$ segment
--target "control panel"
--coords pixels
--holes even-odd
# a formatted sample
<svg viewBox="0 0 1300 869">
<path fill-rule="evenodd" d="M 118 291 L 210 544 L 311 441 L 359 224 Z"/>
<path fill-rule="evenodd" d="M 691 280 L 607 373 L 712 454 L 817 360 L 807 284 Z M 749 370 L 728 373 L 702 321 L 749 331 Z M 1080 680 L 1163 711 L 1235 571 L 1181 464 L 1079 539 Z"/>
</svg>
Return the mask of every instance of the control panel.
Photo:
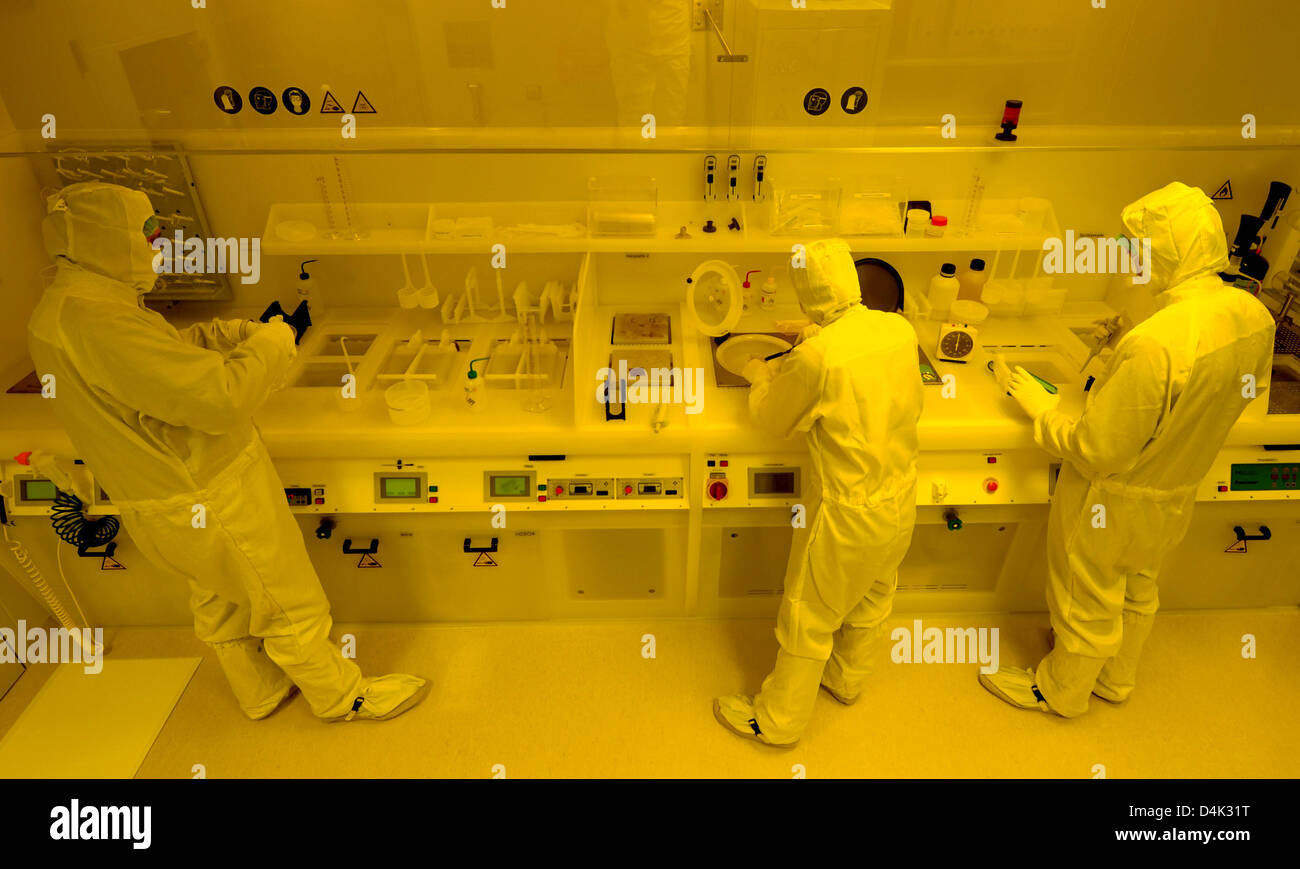
<svg viewBox="0 0 1300 869">
<path fill-rule="evenodd" d="M 574 477 L 572 478 L 549 478 L 550 495 L 553 500 L 572 499 L 615 499 L 615 479 L 607 477 L 596 478 L 588 477 Z"/>
<path fill-rule="evenodd" d="M 637 478 L 617 478 L 615 489 L 616 497 L 622 499 L 663 498 L 682 498 L 682 477 L 639 477 Z"/>
<path fill-rule="evenodd" d="M 1300 500 L 1300 449 L 1267 449 L 1263 447 L 1225 447 L 1219 454 L 1197 491 L 1197 499 L 1204 501 L 1243 500 Z"/>
<path fill-rule="evenodd" d="M 804 466 L 799 460 L 773 461 L 771 457 L 720 453 L 710 453 L 705 456 L 704 507 L 760 507 L 789 506 L 799 503 L 803 493 Z"/>
<path fill-rule="evenodd" d="M 6 513 L 16 516 L 48 516 L 55 502 L 59 489 L 54 481 L 24 465 L 13 462 L 0 462 L 0 495 L 4 496 Z M 82 502 L 82 511 L 88 515 L 111 515 L 119 512 L 85 466 L 78 461 L 75 468 L 69 471 L 74 491 L 70 494 L 89 493 L 90 503 Z"/>
<path fill-rule="evenodd" d="M 1047 504 L 1055 481 L 1054 459 L 1043 450 L 923 452 L 918 459 L 917 502 L 920 506 L 954 506 L 1033 504 Z"/>
<path fill-rule="evenodd" d="M 497 505 L 526 510 L 684 509 L 688 506 L 685 457 L 614 456 L 576 459 L 565 456 L 535 456 L 509 460 L 499 456 L 481 458 L 431 459 L 374 461 L 354 460 L 285 460 L 276 462 L 290 510 L 301 513 L 418 512 L 488 511 Z"/>
<path fill-rule="evenodd" d="M 484 471 L 483 497 L 485 501 L 493 502 L 546 501 L 546 487 L 537 484 L 537 474 L 535 470 L 512 470 L 508 471 Z"/>
<path fill-rule="evenodd" d="M 1047 504 L 1053 478 L 1052 458 L 1041 450 L 981 451 L 923 452 L 918 461 L 917 499 L 918 505 L 965 506 L 982 505 Z M 707 507 L 762 507 L 795 505 L 804 497 L 809 476 L 807 456 L 790 457 L 711 453 L 705 456 L 703 505 Z"/>
<path fill-rule="evenodd" d="M 1231 465 L 1230 491 L 1271 491 L 1297 488 L 1297 482 L 1300 478 L 1300 464 L 1252 464 L 1236 463 Z"/>
<path fill-rule="evenodd" d="M 302 507 L 326 504 L 325 487 L 284 487 L 287 502 L 290 507 Z"/>
</svg>

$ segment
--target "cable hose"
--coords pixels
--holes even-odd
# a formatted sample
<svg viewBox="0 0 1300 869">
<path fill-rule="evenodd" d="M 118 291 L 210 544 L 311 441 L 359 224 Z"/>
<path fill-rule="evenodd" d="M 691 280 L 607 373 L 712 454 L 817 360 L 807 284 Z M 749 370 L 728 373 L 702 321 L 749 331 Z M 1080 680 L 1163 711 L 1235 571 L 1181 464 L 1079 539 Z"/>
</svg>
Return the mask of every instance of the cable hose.
<svg viewBox="0 0 1300 869">
<path fill-rule="evenodd" d="M 27 575 L 32 585 L 50 609 L 52 613 L 62 626 L 70 631 L 80 631 L 53 590 L 49 587 L 40 571 L 32 561 L 26 549 L 20 541 L 10 539 L 7 527 L 1 526 L 4 531 L 4 537 L 19 565 Z"/>
<path fill-rule="evenodd" d="M 87 548 L 106 545 L 114 539 L 120 527 L 120 521 L 115 516 L 104 516 L 89 520 L 84 514 L 82 501 L 74 495 L 58 490 L 51 511 L 51 522 L 56 533 L 63 541 L 72 545 Z"/>
</svg>

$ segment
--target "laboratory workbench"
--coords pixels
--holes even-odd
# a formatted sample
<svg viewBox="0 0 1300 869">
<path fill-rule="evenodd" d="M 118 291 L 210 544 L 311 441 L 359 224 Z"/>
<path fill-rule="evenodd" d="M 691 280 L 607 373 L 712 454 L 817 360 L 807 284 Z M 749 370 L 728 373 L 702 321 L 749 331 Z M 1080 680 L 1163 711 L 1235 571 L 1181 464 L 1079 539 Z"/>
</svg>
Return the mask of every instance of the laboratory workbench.
<svg viewBox="0 0 1300 869">
<path fill-rule="evenodd" d="M 575 370 L 576 353 L 569 353 L 563 387 L 553 391 L 551 409 L 538 415 L 523 410 L 516 390 L 488 390 L 483 408 L 468 411 L 456 383 L 432 392 L 433 414 L 424 424 L 395 426 L 388 417 L 380 384 L 362 392 L 354 411 L 342 411 L 326 390 L 289 388 L 276 393 L 256 415 L 257 424 L 273 456 L 288 458 L 355 458 L 384 456 L 678 453 L 697 451 L 803 452 L 802 437 L 782 439 L 757 431 L 749 421 L 745 387 L 718 387 L 713 372 L 711 339 L 694 330 L 680 310 L 674 320 L 682 324 L 680 365 L 704 370 L 699 414 L 674 407 L 661 431 L 651 430 L 648 406 L 629 405 L 627 421 L 604 421 L 595 413 L 575 422 L 574 390 L 596 392 L 595 368 L 587 375 Z M 1036 317 L 986 321 L 981 328 L 981 342 L 967 364 L 939 361 L 936 353 L 938 322 L 916 322 L 919 343 L 941 378 L 952 374 L 951 389 L 929 384 L 918 429 L 921 451 L 1033 449 L 1032 427 L 1011 398 L 1000 392 L 986 367 L 986 346 L 1005 351 L 1011 361 L 1058 379 L 1063 410 L 1082 408 L 1084 375 L 1077 374 L 1087 348 L 1069 329 L 1070 318 Z M 0 393 L 0 455 L 10 456 L 31 448 L 63 453 L 72 450 L 50 406 L 39 395 Z M 1267 414 L 1267 400 L 1262 396 L 1250 405 L 1230 434 L 1227 446 L 1300 444 L 1300 415 Z M 347 330 L 364 323 L 379 332 L 379 352 L 385 352 L 412 329 L 399 313 L 367 310 L 334 315 L 314 330 Z M 1091 362 L 1087 374 L 1099 374 L 1106 356 Z M 227 317 L 256 316 L 248 310 L 230 310 Z M 771 326 L 761 320 L 745 331 L 763 331 Z M 589 337 L 574 333 L 574 348 Z M 608 322 L 602 310 L 595 322 Z M 309 331 L 303 350 L 314 340 Z"/>
</svg>

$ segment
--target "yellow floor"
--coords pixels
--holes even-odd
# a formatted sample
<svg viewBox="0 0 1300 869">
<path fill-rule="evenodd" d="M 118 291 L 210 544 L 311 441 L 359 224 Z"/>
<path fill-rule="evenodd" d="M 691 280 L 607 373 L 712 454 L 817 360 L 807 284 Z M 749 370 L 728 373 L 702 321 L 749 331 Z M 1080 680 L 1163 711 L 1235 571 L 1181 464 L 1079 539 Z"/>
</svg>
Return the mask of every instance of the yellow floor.
<svg viewBox="0 0 1300 869">
<path fill-rule="evenodd" d="M 509 777 L 787 777 L 801 764 L 809 777 L 1092 777 L 1094 765 L 1105 765 L 1107 777 L 1300 777 L 1300 611 L 1162 613 L 1147 647 L 1138 692 L 1119 708 L 1094 699 L 1091 713 L 1074 721 L 1009 708 L 978 686 L 975 665 L 900 665 L 883 661 L 873 684 L 857 707 L 843 707 L 822 693 L 811 728 L 794 751 L 777 751 L 730 735 L 714 721 L 709 707 L 715 694 L 756 690 L 775 652 L 771 621 L 643 621 L 499 624 L 480 626 L 339 626 L 357 635 L 359 661 L 368 673 L 407 671 L 433 678 L 433 689 L 424 704 L 402 718 L 386 723 L 320 724 L 300 697 L 265 721 L 249 722 L 239 712 L 210 653 L 184 629 L 124 629 L 112 636 L 114 656 L 139 657 L 201 655 L 205 658 L 139 771 L 141 777 L 190 777 L 197 763 L 212 777 L 490 777 L 501 764 Z M 1046 650 L 1042 615 L 925 618 L 926 626 L 999 626 L 1003 664 L 1034 663 Z M 51 668 L 31 667 L 0 704 L 0 733 L 8 729 Z M 641 637 L 651 632 L 657 639 L 657 658 L 643 659 Z M 1258 658 L 1242 659 L 1241 636 L 1257 637 Z M 891 623 L 910 626 L 912 617 L 897 616 Z"/>
</svg>

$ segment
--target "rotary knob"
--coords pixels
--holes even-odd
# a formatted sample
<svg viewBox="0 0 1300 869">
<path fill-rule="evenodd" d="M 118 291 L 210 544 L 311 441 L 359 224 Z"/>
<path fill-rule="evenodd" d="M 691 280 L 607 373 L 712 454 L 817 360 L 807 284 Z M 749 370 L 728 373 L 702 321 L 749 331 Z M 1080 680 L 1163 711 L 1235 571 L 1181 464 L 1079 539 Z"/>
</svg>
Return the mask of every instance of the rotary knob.
<svg viewBox="0 0 1300 869">
<path fill-rule="evenodd" d="M 710 482 L 707 489 L 707 493 L 710 499 L 714 501 L 724 500 L 728 492 L 728 486 L 726 480 L 718 479 Z"/>
</svg>

